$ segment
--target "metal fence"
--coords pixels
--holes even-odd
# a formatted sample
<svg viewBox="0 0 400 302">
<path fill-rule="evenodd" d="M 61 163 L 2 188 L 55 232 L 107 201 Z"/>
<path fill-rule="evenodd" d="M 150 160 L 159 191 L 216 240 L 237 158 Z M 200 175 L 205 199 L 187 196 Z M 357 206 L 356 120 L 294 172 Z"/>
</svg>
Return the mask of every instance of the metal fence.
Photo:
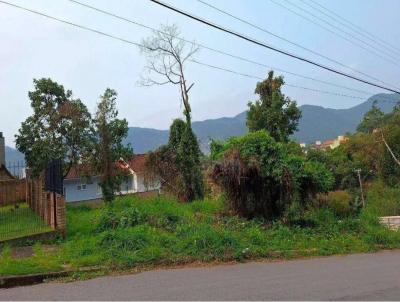
<svg viewBox="0 0 400 302">
<path fill-rule="evenodd" d="M 7 165 L 7 169 L 15 178 L 0 180 L 0 243 L 6 241 L 21 238 L 56 230 L 64 234 L 66 221 L 65 214 L 65 200 L 58 191 L 62 191 L 62 172 L 61 160 L 51 162 L 41 176 L 37 177 L 32 177 L 23 162 L 19 162 Z"/>
<path fill-rule="evenodd" d="M 46 223 L 44 222 L 42 218 L 31 209 L 26 202 L 16 204 L 3 207 L 0 207 L 0 242 L 14 239 L 33 235 L 49 231 L 51 231 L 51 227 Z"/>
<path fill-rule="evenodd" d="M 26 202 L 27 190 L 27 179 L 11 179 L 4 181 L 0 181 L 0 207 L 12 205 L 20 203 Z"/>
</svg>

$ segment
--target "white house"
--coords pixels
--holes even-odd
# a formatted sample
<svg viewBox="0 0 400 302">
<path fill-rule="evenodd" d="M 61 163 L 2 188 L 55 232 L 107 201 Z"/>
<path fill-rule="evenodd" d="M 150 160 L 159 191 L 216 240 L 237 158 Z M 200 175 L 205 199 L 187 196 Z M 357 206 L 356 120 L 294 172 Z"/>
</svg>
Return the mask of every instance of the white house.
<svg viewBox="0 0 400 302">
<path fill-rule="evenodd" d="M 98 176 L 92 176 L 88 177 L 84 167 L 80 166 L 81 167 L 73 167 L 69 172 L 67 176 L 64 180 L 63 186 L 65 199 L 68 202 L 85 201 L 98 199 L 102 199 L 102 192 L 99 185 L 100 177 Z M 119 165 L 128 171 L 128 178 L 121 184 L 119 194 L 123 195 L 130 194 L 160 191 L 161 185 L 159 181 L 155 181 L 150 184 L 145 184 L 144 177 L 144 172 L 146 156 L 145 154 L 134 155 L 129 161 L 120 160 Z"/>
</svg>

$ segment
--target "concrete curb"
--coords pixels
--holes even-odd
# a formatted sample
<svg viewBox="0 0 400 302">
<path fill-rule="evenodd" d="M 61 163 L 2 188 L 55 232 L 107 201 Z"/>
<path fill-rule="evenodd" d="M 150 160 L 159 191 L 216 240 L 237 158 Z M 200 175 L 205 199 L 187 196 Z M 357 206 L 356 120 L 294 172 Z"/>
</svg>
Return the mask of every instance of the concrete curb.
<svg viewBox="0 0 400 302">
<path fill-rule="evenodd" d="M 49 242 L 56 239 L 59 234 L 60 233 L 54 230 L 50 230 L 52 231 L 47 231 L 42 233 L 25 236 L 8 240 L 0 241 L 0 250 L 4 245 L 15 246 L 22 245 L 26 242 L 32 241 L 37 242 L 37 241 L 42 242 Z"/>
<path fill-rule="evenodd" d="M 44 282 L 45 280 L 69 276 L 75 273 L 94 272 L 98 271 L 102 268 L 87 268 L 83 269 L 71 271 L 67 271 L 51 272 L 34 274 L 24 275 L 10 276 L 0 277 L 0 288 L 9 288 L 18 286 L 22 286 L 38 284 Z"/>
</svg>

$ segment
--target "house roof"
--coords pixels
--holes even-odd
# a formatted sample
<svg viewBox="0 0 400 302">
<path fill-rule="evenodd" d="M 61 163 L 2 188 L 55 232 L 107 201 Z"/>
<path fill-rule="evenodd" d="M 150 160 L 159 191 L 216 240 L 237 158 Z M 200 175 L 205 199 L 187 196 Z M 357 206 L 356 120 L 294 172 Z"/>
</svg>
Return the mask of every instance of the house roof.
<svg viewBox="0 0 400 302">
<path fill-rule="evenodd" d="M 90 175 L 92 174 L 90 170 L 89 166 L 85 165 L 72 166 L 68 173 L 65 179 L 75 179 L 80 178 L 84 176 Z"/>
<path fill-rule="evenodd" d="M 325 146 L 329 146 L 335 143 L 335 140 L 326 140 L 328 141 L 324 141 L 322 145 Z"/>
<path fill-rule="evenodd" d="M 8 171 L 8 170 L 5 166 L 0 164 L 0 181 L 12 180 L 16 178 Z"/>
<path fill-rule="evenodd" d="M 77 166 L 73 166 L 70 170 L 65 179 L 77 179 L 89 175 L 94 176 L 90 166 L 86 165 L 79 165 Z M 129 166 L 134 172 L 139 174 L 140 173 L 144 172 L 146 159 L 147 154 L 136 154 L 127 162 Z M 126 166 L 119 162 L 115 164 L 120 168 L 124 169 L 128 168 Z"/>
<path fill-rule="evenodd" d="M 144 172 L 145 168 L 146 161 L 147 155 L 145 154 L 137 154 L 129 161 L 129 165 L 132 170 L 137 173 L 141 173 Z"/>
</svg>

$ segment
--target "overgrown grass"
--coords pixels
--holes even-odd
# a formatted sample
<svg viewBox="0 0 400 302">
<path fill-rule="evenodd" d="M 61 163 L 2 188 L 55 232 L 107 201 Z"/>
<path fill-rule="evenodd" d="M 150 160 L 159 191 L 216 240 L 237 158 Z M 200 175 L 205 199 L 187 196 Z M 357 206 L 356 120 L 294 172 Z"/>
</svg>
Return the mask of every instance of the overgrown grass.
<svg viewBox="0 0 400 302">
<path fill-rule="evenodd" d="M 0 207 L 0 242 L 4 240 L 8 240 L 21 237 L 32 235 L 43 232 L 49 231 L 52 229 L 44 223 L 37 214 L 32 211 L 28 206 L 29 205 L 25 204 L 20 204 L 18 208 L 13 207 L 15 206 Z"/>
<path fill-rule="evenodd" d="M 48 256 L 45 261 L 40 255 L 22 260 L 14 259 L 4 251 L 0 259 L 0 275 L 17 274 L 35 271 L 44 271 L 61 269 L 63 264 L 73 268 L 85 266 L 101 266 L 110 269 L 127 269 L 135 267 L 152 267 L 156 265 L 167 265 L 180 264 L 198 261 L 240 261 L 248 259 L 273 258 L 288 258 L 317 255 L 327 255 L 374 251 L 380 248 L 400 248 L 400 233 L 388 230 L 379 225 L 377 216 L 365 210 L 359 217 L 339 218 L 328 209 L 311 210 L 290 219 L 284 223 L 280 221 L 270 223 L 254 220 L 248 221 L 225 213 L 222 200 L 207 200 L 184 204 L 163 196 L 143 199 L 131 196 L 117 199 L 111 207 L 106 205 L 96 208 L 85 206 L 68 206 L 68 229 L 66 241 L 60 242 L 60 249 L 58 253 Z"/>
<path fill-rule="evenodd" d="M 367 204 L 366 211 L 374 215 L 381 216 L 395 216 L 400 215 L 400 187 L 390 187 L 386 186 L 383 182 L 375 182 L 368 191 L 367 198 Z"/>
</svg>

